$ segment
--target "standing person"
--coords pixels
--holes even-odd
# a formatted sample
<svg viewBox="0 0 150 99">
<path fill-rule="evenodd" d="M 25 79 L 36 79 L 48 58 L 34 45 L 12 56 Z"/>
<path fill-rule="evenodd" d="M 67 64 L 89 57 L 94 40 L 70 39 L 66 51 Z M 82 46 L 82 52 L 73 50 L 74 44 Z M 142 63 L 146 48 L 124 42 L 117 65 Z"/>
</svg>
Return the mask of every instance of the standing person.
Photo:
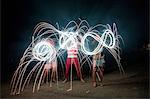
<svg viewBox="0 0 150 99">
<path fill-rule="evenodd" d="M 52 62 L 52 64 L 51 62 L 52 67 L 51 80 L 54 82 L 56 82 L 56 77 L 57 73 L 56 75 L 57 71 L 57 58 L 55 58 Z"/>
<path fill-rule="evenodd" d="M 96 74 L 98 77 L 99 81 L 101 81 L 100 85 L 103 86 L 102 82 L 103 80 L 104 64 L 105 62 L 104 57 L 106 56 L 102 54 L 104 53 L 99 53 L 95 55 L 93 55 L 93 70 L 92 74 L 93 82 L 93 87 L 96 87 L 97 86 L 96 79 Z"/>
<path fill-rule="evenodd" d="M 46 84 L 48 82 L 50 70 L 52 69 L 51 65 L 52 64 L 47 62 L 44 66 L 44 71 L 43 80 L 43 84 L 46 80 Z"/>
<path fill-rule="evenodd" d="M 48 80 L 49 72 L 51 72 L 51 75 L 50 80 L 54 82 L 56 81 L 56 77 L 57 73 L 56 75 L 57 71 L 57 58 L 54 58 L 53 60 L 49 62 L 48 60 L 44 67 L 44 78 L 43 76 L 44 79 L 47 78 L 47 82 Z M 53 40 L 47 40 L 48 42 L 54 46 L 55 44 Z M 52 71 L 50 71 L 50 70 L 51 70 Z M 47 76 L 48 77 L 46 77 L 46 76 Z"/>
<path fill-rule="evenodd" d="M 65 81 L 64 79 L 63 83 L 67 82 L 69 71 L 70 67 L 74 64 L 75 68 L 76 68 L 77 76 L 80 78 L 81 82 L 85 82 L 82 77 L 82 75 L 80 65 L 79 63 L 77 53 L 78 55 L 78 50 L 77 43 L 75 42 L 70 42 L 70 44 L 71 48 L 70 46 L 67 50 L 68 57 L 67 55 L 66 66 Z"/>
<path fill-rule="evenodd" d="M 48 79 L 54 82 L 56 82 L 56 78 L 57 68 L 57 59 L 52 60 L 54 61 L 48 62 L 46 63 L 44 67 L 44 73 L 43 80 L 45 80 L 45 78 L 47 83 L 48 81 Z M 50 79 L 47 77 L 49 77 L 49 73 L 52 73 L 50 75 Z"/>
</svg>

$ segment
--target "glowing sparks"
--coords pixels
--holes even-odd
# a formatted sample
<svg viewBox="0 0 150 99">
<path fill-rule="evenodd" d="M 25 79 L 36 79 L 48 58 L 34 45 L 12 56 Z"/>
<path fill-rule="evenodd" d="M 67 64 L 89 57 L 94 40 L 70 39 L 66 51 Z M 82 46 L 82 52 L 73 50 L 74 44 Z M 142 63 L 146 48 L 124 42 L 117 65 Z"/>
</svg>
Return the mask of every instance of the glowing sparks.
<svg viewBox="0 0 150 99">
<path fill-rule="evenodd" d="M 32 54 L 33 53 L 34 58 L 40 61 L 47 61 L 51 62 L 56 56 L 56 51 L 53 45 L 46 41 L 42 41 L 38 43 L 34 46 L 33 50 Z"/>
<path fill-rule="evenodd" d="M 104 47 L 111 49 L 114 48 L 115 44 L 115 37 L 112 31 L 108 29 L 106 30 L 105 30 L 101 37 L 97 34 L 93 32 L 89 32 L 84 35 L 81 42 L 82 50 L 85 54 L 89 55 L 93 55 L 99 53 L 100 51 L 101 53 Z M 93 51 L 87 51 L 87 49 L 89 49 L 84 46 L 86 42 L 85 41 L 88 36 L 93 38 L 93 39 L 99 43 L 96 48 L 95 47 Z M 107 38 L 111 39 L 109 40 L 109 44 L 108 44 L 105 42 L 109 39 Z"/>
<path fill-rule="evenodd" d="M 76 46 L 77 42 L 78 42 L 77 37 L 77 33 L 73 32 L 66 32 L 62 33 L 59 40 L 59 44 L 60 48 L 65 49 L 69 49 L 75 46 Z"/>
<path fill-rule="evenodd" d="M 32 37 L 32 41 L 31 43 L 25 51 L 22 58 L 21 57 L 19 65 L 12 78 L 11 85 L 11 94 L 14 94 L 19 93 L 24 90 L 25 86 L 28 85 L 31 80 L 33 76 L 34 73 L 34 80 L 33 78 L 34 83 L 33 88 L 33 93 L 35 90 L 37 86 L 37 90 L 39 90 L 44 73 L 44 67 L 47 62 L 51 62 L 56 59 L 58 59 L 63 69 L 64 67 L 65 61 L 63 57 L 64 50 L 61 49 L 63 49 L 67 50 L 77 46 L 78 50 L 78 54 L 81 68 L 86 61 L 91 69 L 92 60 L 88 57 L 91 57 L 88 55 L 93 55 L 103 51 L 105 48 L 114 57 L 118 65 L 120 72 L 124 73 L 124 71 L 120 62 L 121 58 L 120 57 L 120 40 L 118 39 L 122 39 L 120 35 L 118 35 L 116 24 L 114 23 L 111 29 L 111 26 L 107 24 L 107 25 L 100 24 L 93 26 L 95 27 L 90 27 L 90 26 L 86 20 L 80 20 L 79 18 L 80 22 L 78 24 L 74 21 L 70 21 L 66 26 L 64 29 L 60 30 L 58 25 L 57 23 L 57 28 L 50 24 L 45 22 L 41 22 L 35 26 L 34 32 Z M 34 61 L 38 62 L 34 66 L 29 68 L 30 63 Z M 49 39 L 53 41 L 54 42 L 55 40 L 55 45 L 51 42 L 49 42 Z M 92 45 L 97 45 L 95 46 L 91 46 L 92 42 L 96 42 Z M 31 69 L 27 73 L 27 68 L 28 70 Z"/>
</svg>

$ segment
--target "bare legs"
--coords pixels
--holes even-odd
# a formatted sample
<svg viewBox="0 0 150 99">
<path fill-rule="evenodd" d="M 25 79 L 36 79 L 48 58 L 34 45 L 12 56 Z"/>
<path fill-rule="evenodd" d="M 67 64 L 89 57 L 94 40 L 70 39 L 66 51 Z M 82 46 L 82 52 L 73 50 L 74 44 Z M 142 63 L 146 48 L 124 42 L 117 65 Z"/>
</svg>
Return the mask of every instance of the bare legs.
<svg viewBox="0 0 150 99">
<path fill-rule="evenodd" d="M 92 76 L 93 80 L 92 78 L 93 83 L 93 87 L 96 87 L 97 86 L 96 81 L 96 68 L 93 68 Z"/>
<path fill-rule="evenodd" d="M 93 68 L 92 76 L 93 80 L 92 78 L 93 82 L 93 87 L 96 87 L 97 86 L 96 77 L 97 76 L 99 81 L 100 83 L 101 81 L 100 86 L 103 86 L 102 82 L 103 80 L 103 71 L 104 71 L 103 67 L 98 67 L 98 70 L 95 66 L 95 68 Z"/>
</svg>

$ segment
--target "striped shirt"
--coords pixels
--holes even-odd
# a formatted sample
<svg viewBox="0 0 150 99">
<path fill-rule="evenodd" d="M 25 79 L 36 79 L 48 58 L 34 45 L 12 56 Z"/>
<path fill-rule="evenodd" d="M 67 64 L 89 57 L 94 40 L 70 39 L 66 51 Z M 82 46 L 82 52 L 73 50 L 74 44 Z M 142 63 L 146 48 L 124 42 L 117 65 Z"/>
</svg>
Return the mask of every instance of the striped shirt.
<svg viewBox="0 0 150 99">
<path fill-rule="evenodd" d="M 71 48 L 73 49 L 69 49 L 67 50 L 68 58 L 77 58 L 78 51 L 77 48 Z"/>
</svg>

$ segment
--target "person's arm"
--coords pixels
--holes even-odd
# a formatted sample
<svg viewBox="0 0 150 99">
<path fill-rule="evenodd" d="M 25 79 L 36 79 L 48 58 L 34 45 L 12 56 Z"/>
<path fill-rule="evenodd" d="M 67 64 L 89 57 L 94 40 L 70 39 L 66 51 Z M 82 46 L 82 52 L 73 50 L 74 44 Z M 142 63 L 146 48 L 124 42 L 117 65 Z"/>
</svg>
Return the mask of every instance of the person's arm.
<svg viewBox="0 0 150 99">
<path fill-rule="evenodd" d="M 96 65 L 96 57 L 97 56 L 93 55 L 93 69 L 95 69 Z"/>
</svg>

